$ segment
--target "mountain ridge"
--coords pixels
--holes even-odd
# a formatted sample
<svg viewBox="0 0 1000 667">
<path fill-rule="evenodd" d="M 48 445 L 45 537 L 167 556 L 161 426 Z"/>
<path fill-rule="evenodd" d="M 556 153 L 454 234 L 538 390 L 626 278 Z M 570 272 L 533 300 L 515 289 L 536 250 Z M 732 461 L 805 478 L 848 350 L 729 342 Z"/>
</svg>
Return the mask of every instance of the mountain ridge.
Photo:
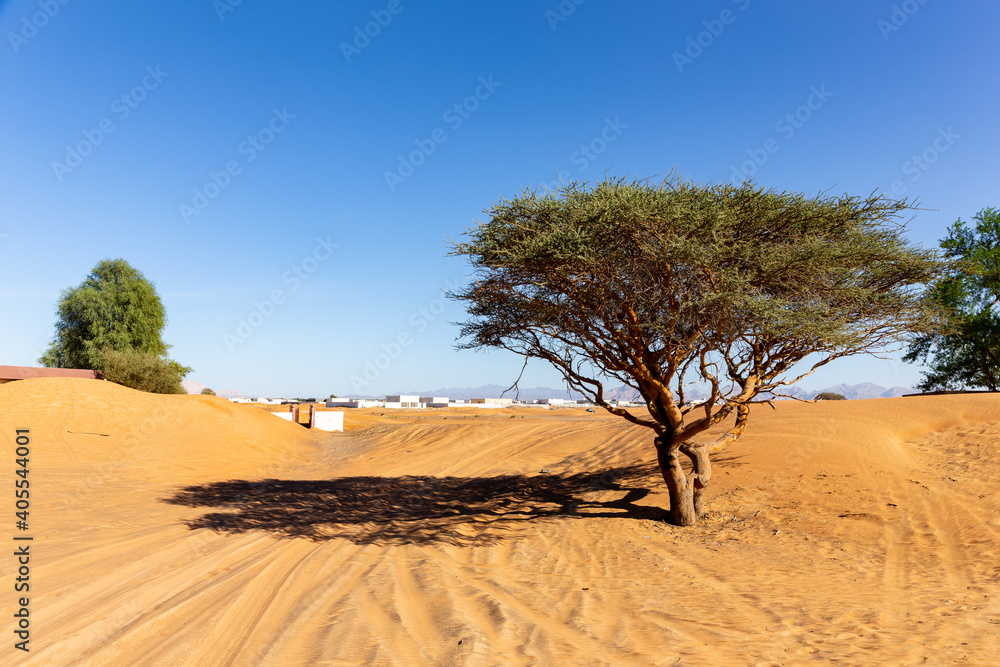
<svg viewBox="0 0 1000 667">
<path fill-rule="evenodd" d="M 522 401 L 531 401 L 546 398 L 564 398 L 570 400 L 584 399 L 583 395 L 576 391 L 541 386 L 517 389 L 511 389 L 501 384 L 487 384 L 477 387 L 451 387 L 420 391 L 401 391 L 396 394 L 446 397 L 450 399 L 469 400 L 473 398 L 516 398 Z M 842 395 L 849 400 L 896 397 L 918 392 L 910 387 L 896 386 L 888 388 L 869 382 L 851 385 L 841 384 L 815 390 L 792 386 L 782 388 L 775 400 L 791 400 L 786 397 L 803 400 L 811 400 L 821 393 L 833 393 Z M 606 400 L 629 401 L 641 401 L 638 392 L 625 385 L 604 391 Z M 217 392 L 219 396 L 230 398 L 244 398 L 245 394 L 233 389 L 224 389 Z M 687 390 L 686 400 L 696 400 L 707 398 L 709 394 L 696 390 Z M 185 386 L 189 393 L 199 393 L 204 384 L 188 382 Z M 350 398 L 373 399 L 384 399 L 386 395 L 359 395 L 349 394 Z"/>
<path fill-rule="evenodd" d="M 535 387 L 503 392 L 507 388 L 497 384 L 489 384 L 478 387 L 470 388 L 443 388 L 430 391 L 410 392 L 422 396 L 440 396 L 452 399 L 493 398 L 518 396 L 520 400 L 536 400 L 542 398 L 557 398 L 580 399 L 584 398 L 579 392 L 542 387 Z M 916 389 L 900 386 L 888 388 L 869 382 L 851 385 L 841 384 L 814 390 L 793 386 L 783 388 L 779 393 L 803 400 L 810 400 L 820 393 L 833 393 L 842 395 L 848 400 L 862 400 L 876 398 L 898 397 L 908 393 L 916 393 Z M 605 391 L 605 400 L 634 401 L 640 398 L 638 392 L 627 385 Z M 696 400 L 709 397 L 706 393 L 694 389 L 687 393 L 686 398 Z"/>
</svg>

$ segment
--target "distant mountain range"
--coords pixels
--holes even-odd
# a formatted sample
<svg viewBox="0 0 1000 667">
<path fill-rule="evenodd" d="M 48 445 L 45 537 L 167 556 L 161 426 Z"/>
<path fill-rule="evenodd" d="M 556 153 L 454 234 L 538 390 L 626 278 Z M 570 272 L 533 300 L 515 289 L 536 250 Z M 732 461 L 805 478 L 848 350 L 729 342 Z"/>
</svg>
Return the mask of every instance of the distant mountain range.
<svg viewBox="0 0 1000 667">
<path fill-rule="evenodd" d="M 816 390 L 809 390 L 794 386 L 784 388 L 780 393 L 808 401 L 821 393 L 834 393 L 839 394 L 850 400 L 894 397 L 917 392 L 912 388 L 897 386 L 888 389 L 873 383 L 862 383 L 853 385 L 842 384 Z M 420 392 L 409 392 L 423 396 L 439 396 L 457 399 L 486 398 L 499 398 L 506 387 L 494 384 L 471 388 L 446 388 Z M 546 387 L 521 388 L 519 395 L 520 400 L 534 400 L 542 398 L 558 398 L 581 399 L 582 395 L 576 392 Z M 606 400 L 632 401 L 639 400 L 638 392 L 624 385 L 616 389 L 606 390 L 605 395 Z M 709 397 L 707 393 L 691 390 L 685 398 L 696 400 Z M 503 396 L 514 397 L 515 391 L 509 391 Z"/>
<path fill-rule="evenodd" d="M 468 400 L 474 398 L 517 398 L 522 401 L 528 401 L 546 398 L 563 398 L 576 400 L 584 397 L 576 392 L 569 392 L 566 388 L 556 389 L 545 387 L 522 388 L 518 390 L 511 390 L 504 393 L 507 387 L 497 384 L 488 384 L 478 387 L 452 388 L 445 388 L 416 392 L 400 392 L 425 396 L 434 396 Z"/>
<path fill-rule="evenodd" d="M 180 383 L 187 394 L 200 394 L 202 390 L 206 388 L 205 384 L 189 380 L 184 380 Z"/>
<path fill-rule="evenodd" d="M 911 393 L 916 393 L 915 389 L 899 386 L 888 388 L 872 383 L 862 383 L 853 385 L 841 384 L 817 390 L 804 389 L 793 385 L 779 389 L 779 394 L 805 400 L 810 400 L 821 393 L 832 393 L 841 395 L 850 400 L 896 397 Z M 616 390 L 618 400 L 635 400 L 639 397 L 636 391 L 624 386 Z M 696 400 L 709 397 L 706 393 L 695 390 L 687 391 L 685 398 L 691 400 Z M 774 400 L 789 400 L 779 396 Z"/>
<path fill-rule="evenodd" d="M 535 387 L 506 391 L 507 387 L 499 384 L 489 384 L 478 387 L 453 387 L 422 391 L 398 392 L 402 394 L 447 397 L 451 399 L 494 398 L 506 397 L 529 401 L 545 398 L 564 398 L 574 400 L 585 398 L 577 392 L 547 387 Z M 839 394 L 850 400 L 895 397 L 910 393 L 916 393 L 915 389 L 899 386 L 887 388 L 868 382 L 853 385 L 841 384 L 817 390 L 810 390 L 795 386 L 782 388 L 781 393 L 800 399 L 809 400 L 821 393 L 832 393 Z M 607 390 L 605 396 L 607 400 L 634 401 L 640 399 L 637 391 L 624 385 L 616 389 Z M 230 398 L 244 398 L 245 394 L 233 389 L 226 389 L 216 392 L 219 396 Z M 206 385 L 185 380 L 184 385 L 188 393 L 199 393 Z M 685 398 L 692 400 L 707 398 L 708 394 L 691 389 Z M 384 395 L 350 396 L 354 398 L 366 398 L 383 399 Z"/>
<path fill-rule="evenodd" d="M 897 397 L 905 394 L 918 393 L 914 388 L 895 386 L 888 389 L 873 383 L 861 383 L 853 385 L 840 384 L 816 391 L 806 390 L 793 386 L 785 389 L 782 393 L 804 399 L 811 399 L 820 393 L 832 393 L 839 394 L 850 400 Z"/>
<path fill-rule="evenodd" d="M 247 396 L 241 392 L 234 389 L 224 389 L 216 392 L 218 396 L 226 398 L 247 398 Z"/>
<path fill-rule="evenodd" d="M 182 380 L 182 386 L 188 394 L 199 394 L 206 388 L 205 384 L 189 380 Z M 216 392 L 217 395 L 226 398 L 245 398 L 246 396 L 242 393 L 236 390 L 230 389 L 226 389 Z"/>
</svg>

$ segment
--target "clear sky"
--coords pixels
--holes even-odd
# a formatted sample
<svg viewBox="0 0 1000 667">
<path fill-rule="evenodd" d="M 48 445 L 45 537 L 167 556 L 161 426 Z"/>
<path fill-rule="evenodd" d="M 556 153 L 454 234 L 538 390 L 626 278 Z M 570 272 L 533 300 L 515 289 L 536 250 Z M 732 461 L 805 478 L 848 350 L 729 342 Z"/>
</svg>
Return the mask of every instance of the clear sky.
<svg viewBox="0 0 1000 667">
<path fill-rule="evenodd" d="M 829 2 L 738 0 L 609 3 L 592 0 L 441 2 L 394 0 L 332 2 L 197 0 L 163 3 L 8 0 L 0 3 L 0 309 L 0 364 L 34 365 L 53 334 L 54 310 L 61 290 L 79 284 L 100 259 L 123 257 L 155 283 L 169 316 L 164 336 L 174 358 L 196 370 L 190 378 L 214 388 L 273 395 L 373 394 L 514 381 L 522 364 L 513 355 L 454 351 L 461 305 L 442 299 L 442 291 L 464 280 L 469 268 L 459 259 L 446 257 L 448 239 L 460 236 L 496 199 L 562 179 L 595 180 L 606 174 L 653 178 L 675 169 L 699 183 L 750 175 L 776 189 L 865 195 L 877 190 L 920 200 L 907 235 L 921 244 L 936 245 L 949 223 L 1000 203 L 998 110 L 1000 5 L 993 0 L 844 0 Z M 886 386 L 915 384 L 920 368 L 867 358 L 837 362 L 803 383 L 808 389 L 869 380 Z M 528 368 L 524 386 L 562 386 L 556 373 L 541 365 Z"/>
</svg>

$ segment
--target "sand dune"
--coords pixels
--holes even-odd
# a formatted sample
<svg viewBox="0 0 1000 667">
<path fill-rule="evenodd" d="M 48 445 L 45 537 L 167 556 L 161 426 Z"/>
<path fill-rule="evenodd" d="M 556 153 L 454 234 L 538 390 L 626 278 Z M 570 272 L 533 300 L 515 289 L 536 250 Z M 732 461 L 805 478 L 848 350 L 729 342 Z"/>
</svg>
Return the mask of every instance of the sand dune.
<svg viewBox="0 0 1000 667">
<path fill-rule="evenodd" d="M 668 497 L 651 464 L 650 434 L 609 415 L 538 409 L 349 412 L 346 434 L 315 434 L 260 411 L 210 396 L 154 396 L 95 381 L 39 378 L 0 386 L 4 453 L 12 461 L 14 428 L 31 428 L 32 522 L 31 653 L 12 649 L 14 557 L 1 557 L 8 645 L 0 654 L 1 665 L 591 665 L 1000 664 L 1000 396 L 982 395 L 899 398 L 758 407 L 746 436 L 718 457 L 707 518 L 695 528 L 678 529 L 661 521 Z M 4 493 L 3 510 L 13 517 L 13 496 Z"/>
</svg>

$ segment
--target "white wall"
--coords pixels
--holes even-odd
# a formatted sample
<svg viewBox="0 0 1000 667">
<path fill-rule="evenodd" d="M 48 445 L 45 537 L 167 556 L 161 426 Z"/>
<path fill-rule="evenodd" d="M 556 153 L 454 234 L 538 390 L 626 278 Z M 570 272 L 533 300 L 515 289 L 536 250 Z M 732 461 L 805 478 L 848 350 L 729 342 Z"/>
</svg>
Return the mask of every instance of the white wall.
<svg viewBox="0 0 1000 667">
<path fill-rule="evenodd" d="M 344 412 L 324 411 L 315 413 L 315 428 L 324 431 L 344 431 Z"/>
</svg>

